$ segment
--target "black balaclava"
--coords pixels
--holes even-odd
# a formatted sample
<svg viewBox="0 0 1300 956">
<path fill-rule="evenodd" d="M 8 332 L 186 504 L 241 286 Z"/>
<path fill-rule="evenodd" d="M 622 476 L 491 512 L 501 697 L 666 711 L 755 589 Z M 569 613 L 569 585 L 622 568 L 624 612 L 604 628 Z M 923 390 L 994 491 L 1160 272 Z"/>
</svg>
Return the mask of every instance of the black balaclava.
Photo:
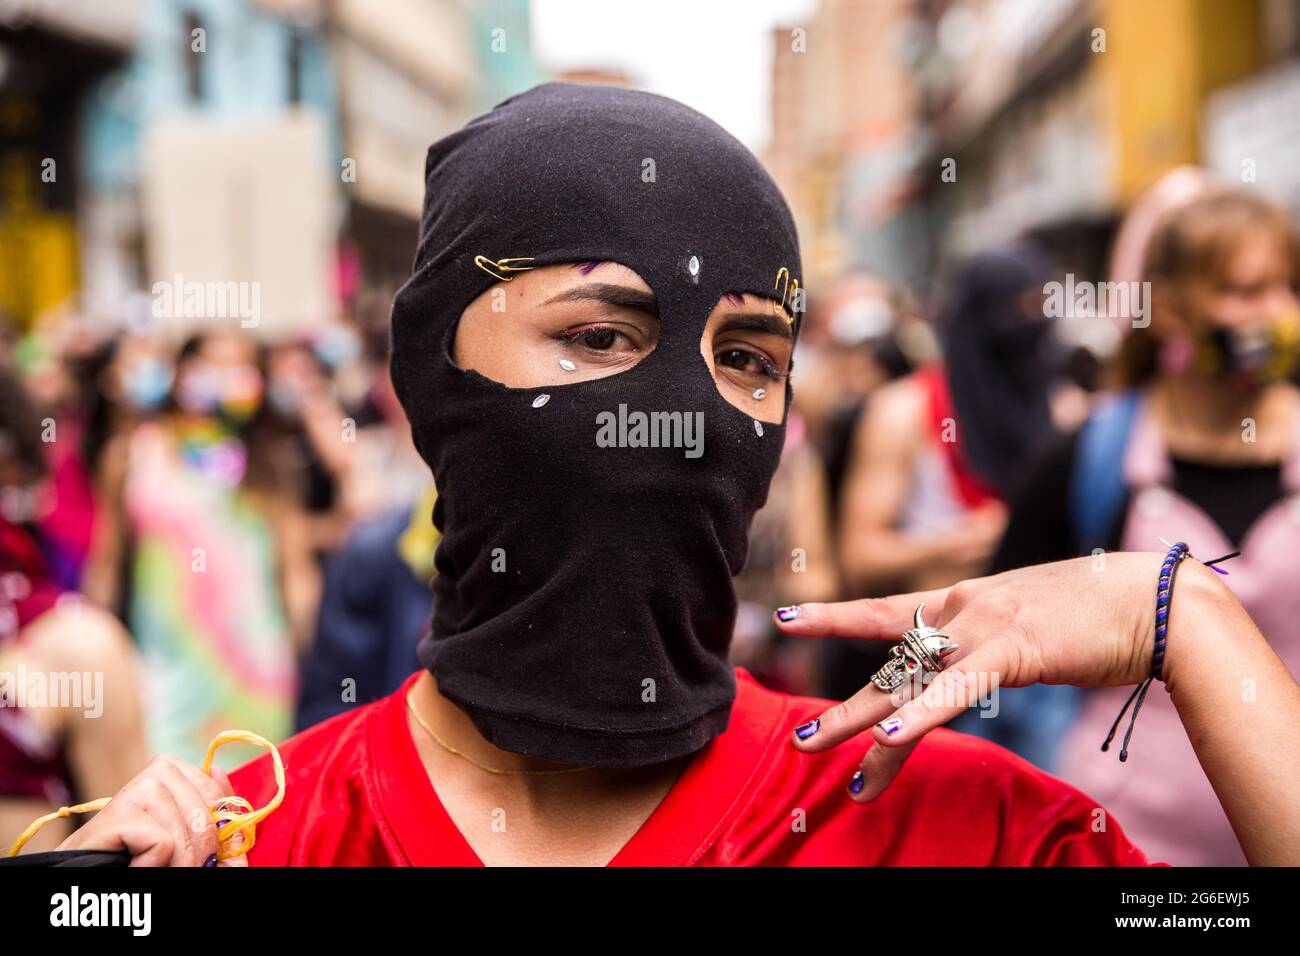
<svg viewBox="0 0 1300 956">
<path fill-rule="evenodd" d="M 1007 499 L 1013 498 L 1033 457 L 1053 433 L 1049 402 L 1051 383 L 1057 371 L 1057 359 L 1049 351 L 1051 326 L 1045 318 L 1026 312 L 1025 295 L 1042 287 L 1055 273 L 1048 254 L 1038 244 L 1022 239 L 1007 246 L 975 254 L 960 268 L 941 323 L 947 375 L 961 433 L 964 455 L 972 470 Z"/>
<path fill-rule="evenodd" d="M 436 675 L 440 691 L 465 711 L 485 738 L 505 750 L 571 764 L 623 767 L 645 765 L 692 753 L 726 728 L 736 683 L 726 658 L 737 606 L 731 578 L 745 565 L 749 520 L 763 503 L 782 448 L 785 425 L 760 424 L 721 397 L 699 348 L 707 317 L 724 294 L 746 292 L 780 300 L 778 272 L 802 279 L 795 226 L 780 192 L 752 154 L 709 119 L 672 100 L 627 89 L 554 83 L 514 96 L 431 147 L 426 161 L 426 195 L 413 274 L 396 296 L 392 316 L 394 385 L 439 490 L 432 518 L 443 536 L 436 550 L 432 631 L 420 647 L 420 661 Z M 661 324 L 659 343 L 636 366 L 609 378 L 517 389 L 455 366 L 451 353 L 460 312 L 497 281 L 475 264 L 476 255 L 492 260 L 531 257 L 530 266 L 613 260 L 638 272 L 656 294 Z M 687 458 L 683 448 L 597 446 L 597 417 L 622 405 L 629 411 L 703 413 L 703 455 Z"/>
</svg>

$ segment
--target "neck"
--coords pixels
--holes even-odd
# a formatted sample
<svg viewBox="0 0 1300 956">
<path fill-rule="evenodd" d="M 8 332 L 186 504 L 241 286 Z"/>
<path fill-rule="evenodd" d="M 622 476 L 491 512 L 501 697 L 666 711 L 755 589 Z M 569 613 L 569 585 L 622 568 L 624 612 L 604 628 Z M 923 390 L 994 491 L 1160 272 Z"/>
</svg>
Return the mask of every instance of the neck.
<svg viewBox="0 0 1300 956">
<path fill-rule="evenodd" d="M 640 786 L 664 779 L 675 780 L 689 762 L 690 757 L 651 766 L 634 768 L 584 768 L 502 750 L 483 737 L 465 712 L 439 690 L 434 676 L 426 671 L 420 675 L 411 689 L 409 700 L 422 720 L 431 728 L 441 742 L 433 745 L 465 772 L 492 778 L 496 784 L 530 791 L 555 793 L 577 791 L 593 794 L 605 789 L 620 791 L 629 786 Z M 489 767 L 506 773 L 494 774 L 481 768 Z M 415 732 L 428 735 L 427 729 L 421 728 Z M 453 748 L 460 756 L 451 753 L 445 748 Z"/>
<path fill-rule="evenodd" d="M 1278 460 L 1290 452 L 1295 430 L 1296 392 L 1288 383 L 1278 383 L 1254 389 L 1244 389 L 1223 380 L 1193 373 L 1161 378 L 1152 388 L 1155 409 L 1165 441 L 1171 453 L 1200 460 L 1244 461 L 1255 460 Z"/>
<path fill-rule="evenodd" d="M 463 711 L 439 692 L 434 678 L 425 671 L 412 686 L 408 700 L 420 717 L 447 745 L 487 767 L 521 772 L 506 774 L 488 772 L 431 740 L 428 731 L 408 712 L 408 726 L 437 797 L 474 852 L 487 865 L 606 865 L 622 849 L 662 802 L 692 758 L 688 757 L 650 766 L 630 769 L 589 769 L 563 773 L 545 772 L 569 769 L 563 765 L 501 750 L 483 738 Z"/>
</svg>

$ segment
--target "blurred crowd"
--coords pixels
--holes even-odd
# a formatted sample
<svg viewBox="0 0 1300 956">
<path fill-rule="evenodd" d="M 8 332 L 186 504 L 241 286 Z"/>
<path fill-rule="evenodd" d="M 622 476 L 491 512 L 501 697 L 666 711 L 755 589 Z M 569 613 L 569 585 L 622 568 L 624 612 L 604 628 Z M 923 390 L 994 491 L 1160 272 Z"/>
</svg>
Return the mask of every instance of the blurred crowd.
<svg viewBox="0 0 1300 956">
<path fill-rule="evenodd" d="M 0 708 L 0 835 L 13 833 L 48 807 L 114 792 L 155 752 L 199 762 L 215 733 L 236 726 L 276 739 L 389 692 L 418 665 L 414 649 L 427 624 L 436 533 L 430 520 L 436 489 L 414 449 L 387 375 L 387 308 L 355 308 L 305 337 L 267 343 L 235 323 L 205 325 L 181 341 L 152 319 L 147 298 L 113 318 L 60 310 L 27 329 L 4 328 L 0 349 L 0 668 L 106 673 L 106 695 L 128 701 L 101 722 L 74 708 Z M 1186 169 L 1171 174 L 1137 203 L 1117 235 L 1108 280 L 1150 282 L 1149 323 L 1101 309 L 1070 319 L 1110 327 L 1110 353 L 1070 333 L 1048 305 L 1052 285 L 1067 279 L 1050 248 L 1029 235 L 957 261 L 925 300 L 870 275 L 850 273 L 811 293 L 792 375 L 795 396 L 782 464 L 753 527 L 748 564 L 741 576 L 733 659 L 775 689 L 842 699 L 858 691 L 883 662 L 888 646 L 848 640 L 797 642 L 779 637 L 770 621 L 773 607 L 927 589 L 1030 563 L 1131 548 L 1160 550 L 1146 490 L 1157 489 L 1189 528 L 1203 533 L 1197 548 L 1234 549 L 1267 532 L 1269 549 L 1300 543 L 1300 523 L 1274 514 L 1300 487 L 1300 403 L 1293 383 L 1300 349 L 1295 232 L 1287 216 L 1263 200 Z M 1089 773 L 1070 745 L 1074 733 L 1095 751 L 1089 696 L 1071 688 L 1039 687 L 1003 693 L 997 719 L 959 718 L 960 729 L 990 737 L 1070 780 Z M 1169 809 L 1152 789 L 1135 800 L 1103 800 L 1150 855 L 1175 862 L 1235 862 L 1207 824 L 1144 837 L 1173 847 L 1144 845 L 1141 814 Z M 1241 574 L 1238 594 L 1295 673 L 1299 665 L 1295 600 L 1259 561 Z M 1190 748 L 1171 757 L 1170 781 L 1197 774 Z M 53 826 L 40 839 L 51 846 L 62 837 Z"/>
<path fill-rule="evenodd" d="M 1133 204 L 1114 236 L 1105 276 L 1068 274 L 1049 245 L 1031 236 L 982 250 L 952 265 L 930 302 L 916 302 L 868 275 L 848 275 L 810 299 L 806 334 L 794 356 L 795 419 L 767 507 L 756 520 L 733 655 L 768 685 L 844 700 L 864 686 L 888 654 L 888 644 L 848 640 L 797 641 L 773 634 L 771 606 L 922 591 L 1031 564 L 1082 557 L 1104 574 L 1107 551 L 1164 551 L 1167 541 L 1184 540 L 1204 560 L 1241 550 L 1226 580 L 1292 673 L 1300 673 L 1300 597 L 1284 555 L 1300 545 L 1300 322 L 1296 228 L 1287 211 L 1197 168 L 1181 167 L 1165 175 Z M 1101 801 L 1143 850 L 1177 865 L 1244 865 L 1244 858 L 1166 693 L 1147 696 L 1133 754 L 1125 767 L 1099 748 L 1131 688 L 999 687 L 994 676 L 972 707 L 948 726 L 994 740 Z"/>
</svg>

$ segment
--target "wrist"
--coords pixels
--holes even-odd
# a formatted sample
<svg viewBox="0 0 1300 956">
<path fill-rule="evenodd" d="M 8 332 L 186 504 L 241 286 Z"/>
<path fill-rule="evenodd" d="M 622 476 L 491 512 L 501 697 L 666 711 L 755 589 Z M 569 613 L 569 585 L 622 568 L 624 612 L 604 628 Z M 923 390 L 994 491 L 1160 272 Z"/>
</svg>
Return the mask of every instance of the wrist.
<svg viewBox="0 0 1300 956">
<path fill-rule="evenodd" d="M 1193 558 L 1183 562 L 1177 573 L 1171 599 L 1168 634 L 1162 677 L 1168 691 L 1172 693 L 1180 675 L 1194 668 L 1203 651 L 1202 645 L 1206 634 L 1211 634 L 1231 620 L 1232 614 L 1241 612 L 1240 605 L 1219 574 Z M 1148 647 L 1152 646 L 1154 638 L 1148 637 Z"/>
<path fill-rule="evenodd" d="M 1157 583 L 1165 553 L 1140 552 L 1125 556 L 1126 563 L 1122 570 L 1135 590 L 1127 599 L 1132 612 L 1127 618 L 1129 629 L 1129 646 L 1132 650 L 1122 672 L 1120 683 L 1127 684 L 1140 683 L 1151 674 L 1155 637 Z"/>
</svg>

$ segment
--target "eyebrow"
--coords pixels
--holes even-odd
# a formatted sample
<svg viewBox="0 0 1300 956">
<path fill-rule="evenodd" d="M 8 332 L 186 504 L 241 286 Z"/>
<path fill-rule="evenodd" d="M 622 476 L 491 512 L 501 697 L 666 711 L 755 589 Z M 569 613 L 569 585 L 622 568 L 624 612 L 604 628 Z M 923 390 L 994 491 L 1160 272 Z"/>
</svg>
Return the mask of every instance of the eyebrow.
<svg viewBox="0 0 1300 956">
<path fill-rule="evenodd" d="M 591 283 L 566 290 L 546 301 L 546 305 L 564 302 L 594 301 L 618 307 L 640 311 L 652 317 L 658 318 L 657 300 L 653 293 L 613 283 Z"/>
<path fill-rule="evenodd" d="M 567 290 L 547 300 L 544 305 L 567 302 L 594 301 L 618 307 L 634 309 L 655 318 L 659 316 L 657 300 L 653 293 L 614 283 L 587 283 Z M 793 337 L 791 325 L 784 317 L 768 311 L 739 313 L 726 316 L 722 323 L 725 330 L 749 330 L 767 333 L 792 341 Z"/>
<path fill-rule="evenodd" d="M 722 328 L 726 330 L 748 330 L 768 333 L 792 341 L 793 337 L 791 325 L 784 317 L 770 312 L 759 312 L 755 313 L 742 313 L 725 316 Z"/>
</svg>

